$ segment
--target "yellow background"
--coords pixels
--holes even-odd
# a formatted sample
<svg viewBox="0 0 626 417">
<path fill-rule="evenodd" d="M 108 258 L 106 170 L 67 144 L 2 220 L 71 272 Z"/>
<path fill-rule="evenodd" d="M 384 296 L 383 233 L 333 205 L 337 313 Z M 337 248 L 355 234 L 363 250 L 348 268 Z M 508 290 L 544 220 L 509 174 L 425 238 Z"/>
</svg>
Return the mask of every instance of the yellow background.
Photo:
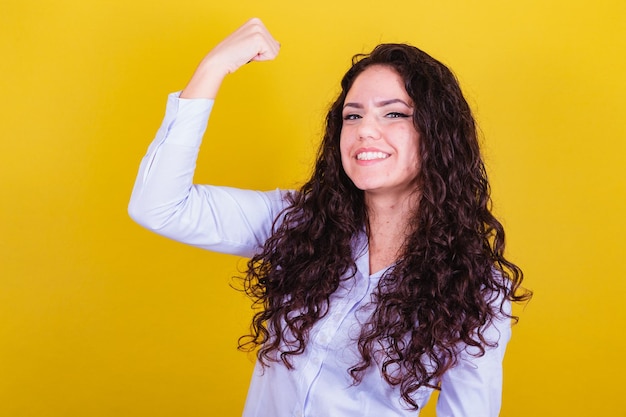
<svg viewBox="0 0 626 417">
<path fill-rule="evenodd" d="M 190 248 L 146 232 L 127 218 L 126 207 L 138 163 L 161 120 L 167 93 L 182 88 L 203 54 L 250 16 L 260 16 L 284 47 L 277 61 L 250 66 L 229 78 L 220 94 L 199 164 L 198 181 L 261 189 L 297 186 L 307 175 L 320 132 L 322 118 L 353 53 L 368 51 L 378 42 L 405 41 L 418 45 L 455 69 L 480 123 L 494 193 L 495 209 L 506 224 L 510 257 L 525 269 L 527 286 L 535 291 L 534 299 L 523 311 L 506 356 L 503 416 L 626 416 L 624 402 L 626 294 L 626 167 L 626 4 L 623 0 L 433 1 L 290 1 L 4 0 L 0 11 L 0 169 L 2 198 L 0 212 L 0 417 L 134 416 L 235 416 L 241 413 L 253 360 L 235 350 L 237 337 L 246 331 L 250 312 L 246 299 L 228 286 L 242 260 Z M 434 416 L 432 403 L 423 415 Z"/>
</svg>

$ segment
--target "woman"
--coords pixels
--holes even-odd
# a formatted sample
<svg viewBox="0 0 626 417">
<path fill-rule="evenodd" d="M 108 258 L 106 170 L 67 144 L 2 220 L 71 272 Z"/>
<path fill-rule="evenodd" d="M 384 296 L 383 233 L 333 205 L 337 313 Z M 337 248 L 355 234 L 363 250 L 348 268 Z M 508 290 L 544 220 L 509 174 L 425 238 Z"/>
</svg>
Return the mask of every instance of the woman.
<svg viewBox="0 0 626 417">
<path fill-rule="evenodd" d="M 530 298 L 521 288 L 522 271 L 504 257 L 504 230 L 489 210 L 489 187 L 477 140 L 473 116 L 452 73 L 443 65 L 415 47 L 393 44 L 380 45 L 369 55 L 357 56 L 342 81 L 342 90 L 326 117 L 326 130 L 311 179 L 298 191 L 261 192 L 192 184 L 196 157 L 213 101 L 224 77 L 248 62 L 274 59 L 280 47 L 259 19 L 252 19 L 224 40 L 205 57 L 182 93 L 170 95 L 164 121 L 141 166 L 128 211 L 137 222 L 163 235 L 210 250 L 251 257 L 244 283 L 246 291 L 262 309 L 254 316 L 250 335 L 241 339 L 241 348 L 258 349 L 258 359 L 244 411 L 244 416 L 415 416 L 435 389 L 440 389 L 437 416 L 497 416 L 501 405 L 502 359 L 510 333 L 510 302 Z"/>
</svg>

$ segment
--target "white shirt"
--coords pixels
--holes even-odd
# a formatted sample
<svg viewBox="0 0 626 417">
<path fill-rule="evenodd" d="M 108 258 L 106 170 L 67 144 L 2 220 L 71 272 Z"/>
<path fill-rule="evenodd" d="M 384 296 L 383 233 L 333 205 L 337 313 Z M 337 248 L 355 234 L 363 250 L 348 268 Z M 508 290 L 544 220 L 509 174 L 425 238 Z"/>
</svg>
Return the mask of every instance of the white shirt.
<svg viewBox="0 0 626 417">
<path fill-rule="evenodd" d="M 211 99 L 180 99 L 176 92 L 169 96 L 164 120 L 141 163 L 129 207 L 131 217 L 146 228 L 173 239 L 209 250 L 249 257 L 258 251 L 270 235 L 272 224 L 286 204 L 284 198 L 286 191 L 263 192 L 193 184 L 193 175 L 200 145 L 213 104 Z M 411 410 L 401 401 L 399 389 L 391 386 L 382 379 L 379 367 L 372 366 L 366 371 L 361 384 L 354 385 L 347 369 L 360 362 L 356 343 L 359 333 L 359 322 L 363 322 L 371 312 L 370 296 L 384 270 L 370 275 L 367 240 L 363 234 L 353 239 L 353 254 L 357 268 L 355 279 L 346 282 L 332 295 L 329 313 L 313 327 L 304 353 L 292 357 L 294 369 L 289 371 L 282 363 L 272 363 L 267 369 L 256 363 L 243 415 L 247 417 L 361 417 L 365 416 L 384 417 L 417 416 L 418 412 Z M 510 320 L 503 318 L 494 321 L 484 332 L 486 339 L 498 343 L 495 348 L 487 348 L 484 356 L 477 358 L 467 348 L 461 353 L 458 365 L 448 371 L 442 379 L 437 411 L 437 417 L 490 417 L 499 415 L 502 384 L 502 361 L 506 345 L 510 337 Z M 412 396 L 422 409 L 429 399 L 432 389 L 422 388 Z"/>
</svg>

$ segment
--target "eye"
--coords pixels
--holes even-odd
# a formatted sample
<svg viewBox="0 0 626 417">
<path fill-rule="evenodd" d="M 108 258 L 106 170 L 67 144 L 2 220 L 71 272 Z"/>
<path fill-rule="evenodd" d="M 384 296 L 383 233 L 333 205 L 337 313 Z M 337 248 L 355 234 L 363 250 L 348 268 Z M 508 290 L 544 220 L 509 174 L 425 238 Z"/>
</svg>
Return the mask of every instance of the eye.
<svg viewBox="0 0 626 417">
<path fill-rule="evenodd" d="M 408 118 L 412 116 L 410 115 L 405 113 L 399 112 L 391 112 L 386 115 L 387 118 Z"/>
<path fill-rule="evenodd" d="M 343 120 L 355 120 L 361 118 L 361 116 L 357 114 L 347 114 L 343 116 Z"/>
</svg>

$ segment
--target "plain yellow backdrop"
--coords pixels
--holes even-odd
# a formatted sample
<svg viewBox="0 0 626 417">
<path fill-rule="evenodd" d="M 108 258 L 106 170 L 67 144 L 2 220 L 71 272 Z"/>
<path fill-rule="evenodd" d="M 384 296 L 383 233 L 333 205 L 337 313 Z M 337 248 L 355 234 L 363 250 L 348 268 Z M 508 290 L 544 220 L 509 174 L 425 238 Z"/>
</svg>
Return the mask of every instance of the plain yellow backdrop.
<svg viewBox="0 0 626 417">
<path fill-rule="evenodd" d="M 244 261 L 187 247 L 149 233 L 130 221 L 125 210 L 138 164 L 162 117 L 167 93 L 182 88 L 198 62 L 211 47 L 251 16 L 260 16 L 283 46 L 277 61 L 247 66 L 227 80 L 218 99 L 199 162 L 197 181 L 260 189 L 298 186 L 309 172 L 325 109 L 338 90 L 338 82 L 352 54 L 367 51 L 380 42 L 411 42 L 453 67 L 480 122 L 496 210 L 507 228 L 509 256 L 522 266 L 535 297 L 523 310 L 506 356 L 503 416 L 626 416 L 623 404 L 626 299 L 626 144 L 626 3 L 622 0 L 436 1 L 339 1 L 293 2 L 282 0 L 221 2 L 192 0 L 165 1 L 4 0 L 0 11 L 0 169 L 2 198 L 0 212 L 0 417 L 94 417 L 237 416 L 241 413 L 253 360 L 235 349 L 238 336 L 246 331 L 250 314 L 248 300 L 228 286 Z M 422 415 L 434 416 L 432 403 Z"/>
</svg>

